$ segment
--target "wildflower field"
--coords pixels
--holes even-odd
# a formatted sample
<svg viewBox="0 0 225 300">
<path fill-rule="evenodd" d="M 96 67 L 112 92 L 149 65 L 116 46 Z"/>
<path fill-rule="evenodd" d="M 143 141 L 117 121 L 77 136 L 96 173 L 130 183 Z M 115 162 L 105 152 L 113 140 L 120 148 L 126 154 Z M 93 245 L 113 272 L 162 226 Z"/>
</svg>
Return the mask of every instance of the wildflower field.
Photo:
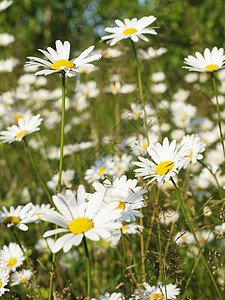
<svg viewBox="0 0 225 300">
<path fill-rule="evenodd" d="M 138 0 L 127 1 L 107 0 L 87 1 L 61 0 L 0 0 L 0 222 L 0 298 L 5 299 L 80 299 L 119 300 L 158 299 L 225 300 L 225 147 L 224 143 L 225 125 L 225 52 L 224 1 Z"/>
</svg>

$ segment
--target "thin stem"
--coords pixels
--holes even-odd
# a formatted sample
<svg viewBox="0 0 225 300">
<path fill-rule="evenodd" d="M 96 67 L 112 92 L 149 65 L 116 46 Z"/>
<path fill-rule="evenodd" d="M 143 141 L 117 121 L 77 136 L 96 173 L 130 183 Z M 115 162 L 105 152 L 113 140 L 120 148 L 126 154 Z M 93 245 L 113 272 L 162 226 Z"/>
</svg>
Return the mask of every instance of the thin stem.
<svg viewBox="0 0 225 300">
<path fill-rule="evenodd" d="M 119 99 L 118 95 L 116 95 L 115 100 L 115 135 L 116 145 L 116 149 L 117 155 L 119 155 L 120 149 L 119 141 L 120 133 L 120 106 Z"/>
<path fill-rule="evenodd" d="M 221 122 L 220 113 L 220 109 L 219 105 L 218 96 L 216 84 L 215 79 L 213 72 L 211 73 L 212 75 L 212 79 L 215 95 L 216 97 L 217 109 L 218 125 L 220 133 L 220 138 L 223 151 L 224 157 L 225 160 L 225 153 L 224 140 L 222 131 Z"/>
<path fill-rule="evenodd" d="M 54 206 L 54 204 L 52 200 L 52 198 L 50 194 L 46 185 L 42 179 L 42 178 L 39 173 L 37 169 L 33 158 L 30 150 L 25 137 L 23 139 L 25 147 L 29 157 L 31 165 L 37 177 L 37 178 L 41 184 L 51 204 Z"/>
<path fill-rule="evenodd" d="M 136 61 L 137 67 L 138 77 L 139 89 L 140 95 L 142 106 L 144 113 L 144 119 L 145 127 L 146 137 L 149 145 L 148 127 L 147 121 L 147 117 L 145 107 L 145 103 L 143 94 L 142 83 L 141 74 L 140 63 L 139 58 L 138 58 L 136 49 L 133 41 L 130 39 L 133 49 Z"/>
<path fill-rule="evenodd" d="M 65 113 L 65 73 L 63 73 L 61 74 L 62 84 L 62 109 L 61 128 L 61 132 L 60 151 L 60 157 L 59 168 L 58 185 L 57 192 L 60 193 L 61 189 L 61 183 L 63 164 L 63 155 L 64 137 L 64 133 Z M 48 299 L 50 300 L 52 299 L 53 289 L 53 281 L 55 274 L 55 267 L 56 257 L 56 253 L 53 253 L 52 258 L 52 266 L 50 274 L 49 296 Z M 57 240 L 57 236 L 58 236 L 56 233 L 55 237 L 55 241 Z M 56 225 L 55 228 L 56 230 L 58 227 L 58 225 Z"/>
<path fill-rule="evenodd" d="M 140 218 L 140 222 L 141 230 L 140 228 L 141 234 L 140 238 L 141 246 L 141 265 L 143 277 L 144 282 L 146 281 L 145 266 L 145 257 L 144 248 L 144 244 L 143 229 L 142 230 L 143 226 L 143 220 L 144 219 Z M 142 207 L 140 210 L 141 214 L 142 212 Z"/>
<path fill-rule="evenodd" d="M 35 290 L 38 295 L 41 296 L 41 294 L 38 286 L 37 279 L 35 275 L 35 273 L 29 258 L 27 254 L 24 250 L 24 248 L 21 244 L 16 232 L 15 228 L 13 227 L 11 227 L 11 232 L 14 239 L 19 246 L 25 258 L 30 270 L 31 270 L 33 279 L 34 281 Z"/>
<path fill-rule="evenodd" d="M 83 239 L 83 243 L 86 256 L 86 261 L 87 277 L 87 299 L 90 300 L 91 298 L 91 273 L 90 258 L 88 249 L 86 239 L 84 235 Z"/>
<path fill-rule="evenodd" d="M 125 300 L 126 298 L 126 283 L 125 285 L 126 279 L 126 274 L 125 269 L 126 271 L 125 267 L 126 259 L 126 245 L 123 232 L 122 229 L 122 228 L 120 229 L 122 241 L 123 247 L 123 280 L 124 286 L 123 284 L 124 290 Z"/>
<path fill-rule="evenodd" d="M 216 290 L 220 299 L 223 300 L 223 298 L 218 287 L 210 269 L 207 263 L 203 253 L 202 251 L 194 230 L 189 220 L 184 207 L 183 202 L 180 195 L 178 188 L 175 182 L 171 176 L 171 180 L 175 188 L 180 204 L 184 216 L 190 230 L 193 236 L 197 246 L 202 260 L 208 272 Z"/>
</svg>

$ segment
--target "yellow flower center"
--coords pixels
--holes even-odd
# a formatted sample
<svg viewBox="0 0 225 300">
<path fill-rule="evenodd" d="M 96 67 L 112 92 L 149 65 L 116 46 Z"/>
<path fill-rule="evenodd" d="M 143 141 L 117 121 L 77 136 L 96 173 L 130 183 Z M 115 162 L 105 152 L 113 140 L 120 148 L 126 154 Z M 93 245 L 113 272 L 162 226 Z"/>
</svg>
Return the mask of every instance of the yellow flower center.
<svg viewBox="0 0 225 300">
<path fill-rule="evenodd" d="M 44 99 L 42 97 L 38 97 L 37 100 L 38 102 L 42 102 Z"/>
<path fill-rule="evenodd" d="M 122 228 L 121 227 L 122 231 L 124 231 L 128 229 L 130 227 L 126 226 L 124 226 Z M 121 229 L 118 229 L 119 232 L 120 230 Z"/>
<path fill-rule="evenodd" d="M 58 71 L 61 71 L 60 68 L 61 67 L 69 68 L 70 69 L 76 66 L 75 65 L 73 62 L 63 59 L 57 61 L 51 65 L 51 68 Z"/>
<path fill-rule="evenodd" d="M 23 137 L 25 133 L 29 132 L 26 130 L 24 130 L 22 131 L 18 133 L 17 132 L 16 138 L 21 137 Z"/>
<path fill-rule="evenodd" d="M 10 102 L 6 102 L 3 104 L 7 107 L 8 107 L 12 104 Z"/>
<path fill-rule="evenodd" d="M 114 87 L 110 89 L 110 92 L 114 94 L 114 93 L 118 93 L 119 91 L 119 89 L 115 87 Z"/>
<path fill-rule="evenodd" d="M 14 115 L 14 119 L 17 123 L 19 119 L 23 117 L 22 116 L 21 114 L 16 114 Z"/>
<path fill-rule="evenodd" d="M 20 280 L 21 284 L 22 283 L 27 281 L 29 279 L 26 277 L 22 278 Z"/>
<path fill-rule="evenodd" d="M 9 267 L 9 268 L 14 266 L 16 264 L 17 260 L 16 258 L 13 258 L 9 259 L 7 263 L 7 267 Z"/>
<path fill-rule="evenodd" d="M 6 217 L 3 221 L 3 223 L 4 225 L 11 224 L 17 225 L 21 220 L 20 218 L 13 216 L 10 216 Z"/>
<path fill-rule="evenodd" d="M 140 117 L 142 113 L 140 111 L 136 111 L 135 113 L 134 111 L 134 116 L 136 117 Z"/>
<path fill-rule="evenodd" d="M 116 200 L 111 202 L 115 202 L 115 201 L 119 202 L 119 205 L 114 209 L 124 209 L 125 208 L 125 204 L 123 202 Z"/>
<path fill-rule="evenodd" d="M 206 239 L 202 237 L 199 239 L 200 244 L 201 243 L 205 243 L 206 241 Z"/>
<path fill-rule="evenodd" d="M 150 298 L 151 299 L 162 299 L 165 297 L 160 293 L 155 293 L 151 295 Z"/>
<path fill-rule="evenodd" d="M 82 68 L 80 71 L 80 73 L 86 73 L 88 71 L 87 68 Z"/>
<path fill-rule="evenodd" d="M 103 174 L 106 170 L 106 169 L 107 168 L 103 167 L 99 169 L 98 173 L 99 175 Z"/>
<path fill-rule="evenodd" d="M 3 285 L 1 281 L 0 282 L 0 287 L 1 289 Z"/>
<path fill-rule="evenodd" d="M 47 247 L 46 245 L 44 248 L 44 251 L 48 251 L 49 249 L 48 245 Z"/>
<path fill-rule="evenodd" d="M 189 151 L 191 151 L 189 155 L 187 156 L 190 158 L 192 158 L 193 154 L 192 150 Z"/>
<path fill-rule="evenodd" d="M 86 98 L 87 96 L 88 98 L 89 94 L 88 92 L 84 92 L 83 94 Z"/>
<path fill-rule="evenodd" d="M 159 163 L 156 168 L 155 171 L 158 175 L 164 175 L 168 173 L 173 169 L 174 165 L 175 164 L 171 161 L 165 161 L 160 163 Z"/>
<path fill-rule="evenodd" d="M 82 217 L 74 219 L 69 223 L 68 227 L 70 232 L 74 234 L 78 234 L 83 233 L 88 231 L 94 227 L 94 225 L 93 221 L 87 218 L 83 218 Z"/>
<path fill-rule="evenodd" d="M 204 69 L 208 70 L 213 72 L 215 69 L 219 67 L 220 66 L 213 64 L 209 64 L 211 65 L 207 65 Z"/>
<path fill-rule="evenodd" d="M 138 31 L 134 28 L 128 28 L 124 30 L 123 33 L 124 35 L 128 35 L 136 33 Z"/>
<path fill-rule="evenodd" d="M 148 143 L 146 142 L 147 143 L 143 143 L 142 148 L 145 149 L 148 147 Z"/>
<path fill-rule="evenodd" d="M 181 239 L 182 242 L 184 242 L 188 239 L 184 236 L 182 236 Z"/>
</svg>

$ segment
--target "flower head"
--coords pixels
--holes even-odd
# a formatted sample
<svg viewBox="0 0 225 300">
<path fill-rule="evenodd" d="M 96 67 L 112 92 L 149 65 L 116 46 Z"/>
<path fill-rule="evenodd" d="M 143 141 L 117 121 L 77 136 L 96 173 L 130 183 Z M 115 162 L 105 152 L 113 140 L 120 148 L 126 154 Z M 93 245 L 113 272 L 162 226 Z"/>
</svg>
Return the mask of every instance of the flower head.
<svg viewBox="0 0 225 300">
<path fill-rule="evenodd" d="M 166 298 L 166 293 L 167 295 L 167 299 L 176 299 L 176 295 L 177 297 L 180 293 L 180 288 L 177 288 L 176 285 L 171 284 L 167 284 L 166 287 L 160 282 L 156 285 L 158 286 L 150 286 L 148 283 L 144 282 L 143 284 L 145 288 L 145 290 L 138 289 L 136 292 L 141 298 L 139 299 L 161 299 L 165 300 Z"/>
<path fill-rule="evenodd" d="M 8 246 L 4 245 L 1 251 L 0 256 L 6 263 L 6 267 L 7 267 L 9 271 L 15 271 L 17 267 L 21 266 L 25 258 L 21 249 L 19 245 L 11 242 Z"/>
<path fill-rule="evenodd" d="M 54 247 L 51 248 L 52 252 L 58 252 L 62 247 L 64 252 L 68 252 L 74 244 L 76 246 L 80 244 L 84 236 L 94 241 L 98 241 L 101 238 L 107 238 L 111 236 L 110 230 L 114 229 L 121 228 L 122 224 L 114 221 L 121 217 L 121 210 L 117 208 L 119 204 L 118 201 L 109 204 L 102 208 L 101 205 L 104 193 L 100 193 L 88 194 L 89 201 L 86 203 L 87 196 L 83 186 L 79 186 L 77 194 L 77 201 L 72 192 L 68 190 L 63 194 L 57 194 L 57 196 L 53 196 L 53 201 L 59 212 L 52 211 L 42 216 L 42 220 L 59 225 L 58 229 L 47 231 L 44 235 L 44 237 L 48 237 L 57 233 L 64 233 L 64 235 L 57 239 Z"/>
<path fill-rule="evenodd" d="M 92 66 L 94 65 L 88 63 L 97 60 L 101 57 L 101 54 L 97 54 L 92 56 L 89 56 L 95 46 L 91 46 L 84 51 L 76 58 L 69 60 L 70 52 L 70 44 L 67 40 L 63 43 L 59 40 L 55 41 L 56 46 L 56 50 L 50 47 L 47 48 L 47 51 L 41 49 L 37 49 L 43 53 L 48 60 L 49 61 L 35 57 L 27 57 L 31 60 L 25 64 L 28 66 L 32 66 L 36 67 L 39 66 L 48 68 L 35 73 L 35 75 L 48 75 L 54 73 L 60 72 L 64 72 L 70 77 L 74 76 L 79 74 L 78 68 L 84 68 Z"/>
<path fill-rule="evenodd" d="M 25 283 L 30 280 L 31 276 L 32 278 L 32 274 L 31 270 L 27 269 L 23 269 L 22 271 L 16 272 L 13 273 L 11 279 L 11 286 L 18 285 L 24 283 Z"/>
<path fill-rule="evenodd" d="M 43 119 L 40 116 L 40 114 L 37 115 L 32 117 L 28 116 L 21 118 L 18 119 L 18 126 L 14 125 L 7 127 L 7 131 L 1 131 L 0 134 L 0 141 L 1 139 L 4 144 L 6 142 L 11 143 L 15 141 L 22 141 L 23 137 L 24 137 L 32 133 L 40 130 L 40 128 L 39 127 Z"/>
<path fill-rule="evenodd" d="M 109 40 L 110 46 L 112 46 L 116 44 L 119 40 L 130 38 L 133 42 L 138 42 L 139 38 L 145 41 L 148 41 L 148 38 L 143 34 L 150 34 L 157 35 L 157 32 L 153 29 L 155 28 L 146 28 L 156 20 L 156 17 L 152 16 L 147 16 L 149 17 L 142 17 L 141 19 L 137 20 L 137 18 L 129 19 L 125 19 L 124 22 L 123 22 L 119 20 L 115 20 L 117 27 L 109 28 L 105 28 L 105 31 L 110 33 L 112 34 L 104 36 L 100 39 L 105 40 Z"/>
<path fill-rule="evenodd" d="M 196 57 L 190 55 L 186 58 L 184 59 L 184 63 L 188 65 L 189 66 L 183 66 L 183 68 L 185 68 L 189 70 L 189 71 L 206 72 L 212 72 L 216 71 L 220 69 L 224 66 L 225 60 L 224 49 L 222 48 L 218 49 L 217 47 L 214 47 L 211 52 L 207 47 L 204 51 L 204 55 L 198 52 L 195 53 Z"/>
</svg>

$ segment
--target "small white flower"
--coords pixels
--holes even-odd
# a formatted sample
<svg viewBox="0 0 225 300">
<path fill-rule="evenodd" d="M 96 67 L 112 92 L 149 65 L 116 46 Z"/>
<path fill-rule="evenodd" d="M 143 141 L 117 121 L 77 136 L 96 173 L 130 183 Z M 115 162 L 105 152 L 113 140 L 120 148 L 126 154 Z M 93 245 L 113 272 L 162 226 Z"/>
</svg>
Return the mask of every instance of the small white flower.
<svg viewBox="0 0 225 300">
<path fill-rule="evenodd" d="M 179 216 L 179 212 L 176 212 L 172 210 L 167 210 L 165 211 L 160 213 L 159 215 L 159 219 L 160 223 L 167 225 L 168 225 L 172 222 L 176 222 L 178 220 Z"/>
<path fill-rule="evenodd" d="M 55 242 L 53 238 L 48 238 L 46 239 L 39 239 L 35 246 L 35 248 L 36 250 L 41 252 L 44 253 L 50 253 L 50 252 L 52 248 L 55 244 Z"/>
<path fill-rule="evenodd" d="M 27 269 L 23 269 L 23 270 L 18 272 L 14 272 L 11 277 L 11 286 L 17 285 L 21 284 L 26 283 L 29 281 L 32 276 L 32 274 L 31 270 Z"/>
<path fill-rule="evenodd" d="M 22 265 L 25 258 L 21 249 L 19 245 L 11 242 L 8 246 L 4 245 L 0 253 L 0 257 L 6 262 L 6 267 L 7 267 L 9 271 L 13 271 L 13 273 L 16 269 L 18 267 Z"/>
<path fill-rule="evenodd" d="M 62 171 L 61 178 L 61 185 L 65 185 L 67 188 L 71 188 L 72 187 L 72 183 L 71 183 L 73 180 L 75 175 L 75 171 L 71 169 L 64 171 Z M 47 182 L 47 186 L 51 189 L 53 190 L 57 187 L 58 183 L 59 172 L 57 174 L 53 176 L 51 180 Z"/>
<path fill-rule="evenodd" d="M 141 297 L 137 299 L 161 299 L 165 300 L 167 294 L 167 299 L 176 299 L 177 297 L 180 293 L 180 288 L 177 288 L 177 286 L 172 284 L 167 284 L 166 287 L 160 282 L 156 285 L 158 286 L 150 286 L 148 283 L 144 282 L 143 285 L 145 288 L 145 290 L 140 290 L 142 289 L 135 290 L 135 293 Z"/>
<path fill-rule="evenodd" d="M 167 49 L 162 47 L 159 47 L 161 48 L 155 50 L 153 47 L 150 47 L 146 50 L 148 51 L 145 51 L 141 49 L 138 50 L 139 57 L 142 59 L 149 60 L 156 58 L 157 58 L 167 52 Z"/>
<path fill-rule="evenodd" d="M 15 39 L 14 36 L 6 33 L 2 33 L 1 35 L 0 33 L 0 46 L 6 46 L 11 43 L 14 42 Z"/>
<path fill-rule="evenodd" d="M 5 288 L 8 283 L 9 279 L 9 271 L 4 260 L 1 259 L 0 262 L 0 298 L 5 292 L 9 292 L 10 290 L 6 288 Z"/>
</svg>

